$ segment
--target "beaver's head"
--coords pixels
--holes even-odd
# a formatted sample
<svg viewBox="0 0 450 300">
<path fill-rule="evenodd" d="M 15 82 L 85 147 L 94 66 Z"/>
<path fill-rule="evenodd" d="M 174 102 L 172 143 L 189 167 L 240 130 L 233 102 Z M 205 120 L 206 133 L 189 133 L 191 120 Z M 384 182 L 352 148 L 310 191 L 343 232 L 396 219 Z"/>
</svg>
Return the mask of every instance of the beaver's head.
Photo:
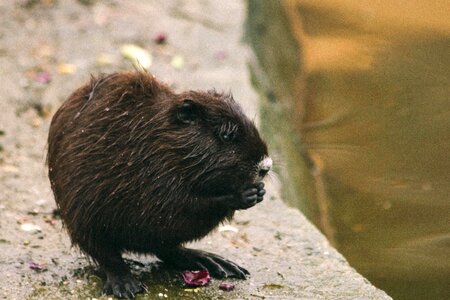
<svg viewBox="0 0 450 300">
<path fill-rule="evenodd" d="M 234 100 L 231 95 L 221 94 L 214 91 L 204 92 L 190 91 L 179 95 L 173 107 L 170 111 L 172 123 L 177 125 L 176 136 L 175 140 L 178 145 L 175 150 L 180 156 L 179 166 L 185 180 L 190 183 L 195 192 L 199 192 L 207 194 L 221 194 L 240 189 L 242 186 L 261 181 L 272 167 L 272 161 L 269 156 L 266 144 L 261 138 L 253 122 L 245 116 L 240 107 Z"/>
</svg>

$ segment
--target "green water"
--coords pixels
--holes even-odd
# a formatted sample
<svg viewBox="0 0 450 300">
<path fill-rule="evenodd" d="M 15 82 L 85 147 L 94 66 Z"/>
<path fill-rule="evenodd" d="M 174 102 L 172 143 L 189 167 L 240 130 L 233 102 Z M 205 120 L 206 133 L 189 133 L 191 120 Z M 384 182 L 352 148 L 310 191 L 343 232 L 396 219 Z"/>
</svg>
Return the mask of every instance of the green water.
<svg viewBox="0 0 450 300">
<path fill-rule="evenodd" d="M 310 1 L 293 0 L 289 1 L 249 1 L 248 38 L 258 57 L 263 75 L 254 70 L 257 84 L 266 98 L 263 122 L 273 123 L 281 119 L 290 124 L 279 124 L 272 141 L 280 154 L 280 172 L 289 186 L 287 198 L 307 215 L 360 273 L 396 299 L 444 299 L 449 295 L 450 261 L 450 19 L 448 15 L 450 4 L 445 1 L 352 1 L 348 0 Z M 270 120 L 279 109 L 285 117 Z M 281 132 L 285 133 L 285 138 L 276 137 Z M 267 131 L 274 126 L 265 126 Z"/>
</svg>

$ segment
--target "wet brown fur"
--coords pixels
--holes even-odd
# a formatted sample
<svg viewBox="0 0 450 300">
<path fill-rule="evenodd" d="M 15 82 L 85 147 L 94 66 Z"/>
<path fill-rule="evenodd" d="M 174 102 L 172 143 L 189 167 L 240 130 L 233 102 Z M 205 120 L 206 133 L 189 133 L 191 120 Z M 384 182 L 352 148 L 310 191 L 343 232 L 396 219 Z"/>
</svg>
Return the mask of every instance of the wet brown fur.
<svg viewBox="0 0 450 300">
<path fill-rule="evenodd" d="M 208 201 L 208 197 L 238 190 L 244 185 L 252 182 L 257 163 L 267 154 L 267 150 L 254 125 L 242 112 L 231 96 L 211 91 L 207 92 L 191 91 L 177 94 L 149 74 L 142 72 L 128 72 L 99 76 L 74 92 L 53 116 L 48 139 L 48 163 L 51 186 L 64 223 L 70 235 L 72 242 L 100 264 L 105 257 L 128 251 L 143 253 L 153 253 L 191 241 L 202 238 L 227 217 L 232 217 L 234 211 L 220 207 L 215 203 Z M 196 106 L 196 119 L 188 124 L 179 120 L 180 107 L 185 99 L 190 99 Z M 220 138 L 224 132 L 234 136 L 233 141 L 227 142 Z"/>
</svg>

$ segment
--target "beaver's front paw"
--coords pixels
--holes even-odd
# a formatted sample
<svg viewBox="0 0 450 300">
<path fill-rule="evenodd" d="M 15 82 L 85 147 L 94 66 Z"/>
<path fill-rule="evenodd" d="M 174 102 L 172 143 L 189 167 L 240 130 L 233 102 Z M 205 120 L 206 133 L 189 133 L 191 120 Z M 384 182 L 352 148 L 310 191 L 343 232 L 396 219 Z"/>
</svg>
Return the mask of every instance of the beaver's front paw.
<svg viewBox="0 0 450 300">
<path fill-rule="evenodd" d="M 262 201 L 265 193 L 264 184 L 263 182 L 259 182 L 248 187 L 241 191 L 235 199 L 234 203 L 232 205 L 234 210 L 235 209 L 247 209 Z"/>
</svg>

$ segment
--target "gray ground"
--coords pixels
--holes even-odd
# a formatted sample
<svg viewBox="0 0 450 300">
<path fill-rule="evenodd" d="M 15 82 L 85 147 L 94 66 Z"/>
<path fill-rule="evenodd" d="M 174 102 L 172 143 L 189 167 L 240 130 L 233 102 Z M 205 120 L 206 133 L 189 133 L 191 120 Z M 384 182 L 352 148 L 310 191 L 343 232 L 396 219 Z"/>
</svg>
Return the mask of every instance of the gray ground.
<svg viewBox="0 0 450 300">
<path fill-rule="evenodd" d="M 51 214 L 55 207 L 45 169 L 45 142 L 52 113 L 71 92 L 93 74 L 133 68 L 122 57 L 119 50 L 122 44 L 130 43 L 142 46 L 153 55 L 153 63 L 149 70 L 162 80 L 179 89 L 211 88 L 231 90 L 250 116 L 256 116 L 257 98 L 250 85 L 246 63 L 252 54 L 240 43 L 246 4 L 240 1 L 128 1 L 48 0 L 0 1 L 0 200 L 0 296 L 4 299 L 73 299 L 108 298 L 101 295 L 102 278 L 76 250 L 72 248 L 59 220 Z M 134 257 L 145 264 L 131 263 L 136 273 L 149 287 L 148 294 L 139 298 L 180 298 L 207 299 L 211 298 L 268 299 L 387 299 L 386 294 L 378 290 L 355 272 L 300 213 L 285 206 L 276 194 L 276 180 L 272 179 L 268 184 L 269 194 L 261 205 L 238 214 L 232 224 L 239 232 L 216 232 L 193 246 L 221 254 L 247 267 L 253 275 L 246 281 L 235 281 L 236 290 L 228 293 L 218 290 L 219 280 L 214 280 L 206 289 L 184 289 L 178 273 L 166 270 L 151 257 Z M 167 32 L 168 41 L 166 46 L 157 45 L 152 39 L 160 31 Z M 62 63 L 75 64 L 76 70 L 70 74 L 62 74 L 58 67 Z M 170 63 L 174 55 L 184 56 L 184 63 L 179 70 Z M 43 70 L 51 75 L 51 82 L 41 84 L 37 79 Z M 43 271 L 30 269 L 30 262 L 42 264 Z M 99 63 L 97 57 L 103 53 L 108 54 L 107 62 Z M 30 224 L 40 226 L 37 231 L 25 231 Z"/>
</svg>

